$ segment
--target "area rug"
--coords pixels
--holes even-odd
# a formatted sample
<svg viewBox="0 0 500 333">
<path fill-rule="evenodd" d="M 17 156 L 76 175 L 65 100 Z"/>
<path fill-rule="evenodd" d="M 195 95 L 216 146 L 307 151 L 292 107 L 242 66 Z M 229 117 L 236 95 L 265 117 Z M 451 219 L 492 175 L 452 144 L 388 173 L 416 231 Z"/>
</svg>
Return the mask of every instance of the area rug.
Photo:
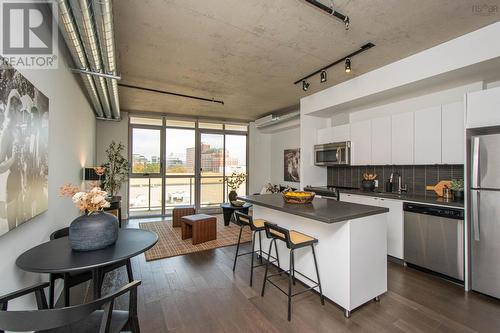
<svg viewBox="0 0 500 333">
<path fill-rule="evenodd" d="M 152 248 L 145 253 L 146 261 L 156 260 L 196 252 L 233 245 L 237 244 L 240 227 L 232 223 L 225 227 L 221 217 L 217 217 L 217 239 L 196 245 L 192 245 L 192 239 L 181 240 L 181 227 L 172 228 L 172 220 L 157 222 L 145 222 L 139 223 L 139 228 L 152 231 L 158 234 L 159 238 L 158 243 Z M 251 242 L 251 232 L 249 228 L 244 228 L 241 242 Z"/>
</svg>

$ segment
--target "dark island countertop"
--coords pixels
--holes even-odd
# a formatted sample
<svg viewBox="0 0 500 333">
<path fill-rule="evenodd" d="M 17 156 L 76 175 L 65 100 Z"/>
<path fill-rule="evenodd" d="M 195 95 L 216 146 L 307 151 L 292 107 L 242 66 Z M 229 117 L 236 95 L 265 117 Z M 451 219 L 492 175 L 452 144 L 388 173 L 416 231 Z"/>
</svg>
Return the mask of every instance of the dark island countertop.
<svg viewBox="0 0 500 333">
<path fill-rule="evenodd" d="M 299 216 L 315 220 L 326 223 L 335 223 L 388 212 L 388 208 L 364 205 L 327 199 L 321 198 L 315 198 L 311 204 L 290 204 L 285 202 L 281 194 L 263 194 L 261 195 L 251 195 L 238 197 L 238 199 L 260 206 Z"/>
</svg>

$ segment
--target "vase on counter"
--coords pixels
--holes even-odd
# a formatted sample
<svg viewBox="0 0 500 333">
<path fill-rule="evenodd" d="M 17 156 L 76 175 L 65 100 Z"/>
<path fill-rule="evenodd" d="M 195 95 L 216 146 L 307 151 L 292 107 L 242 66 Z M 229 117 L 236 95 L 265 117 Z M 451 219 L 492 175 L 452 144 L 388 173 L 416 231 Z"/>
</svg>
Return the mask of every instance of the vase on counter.
<svg viewBox="0 0 500 333">
<path fill-rule="evenodd" d="M 464 191 L 462 190 L 452 190 L 453 198 L 454 201 L 463 201 L 464 199 Z"/>
<path fill-rule="evenodd" d="M 237 192 L 235 190 L 231 190 L 228 194 L 228 198 L 231 203 L 237 200 Z"/>
<path fill-rule="evenodd" d="M 116 216 L 102 211 L 82 215 L 78 217 L 70 224 L 69 231 L 69 239 L 71 248 L 76 251 L 89 251 L 101 249 L 111 245 L 115 243 L 118 237 L 118 221 Z"/>
<path fill-rule="evenodd" d="M 373 180 L 362 180 L 361 183 L 361 189 L 366 192 L 373 192 L 375 188 L 375 181 Z"/>
</svg>

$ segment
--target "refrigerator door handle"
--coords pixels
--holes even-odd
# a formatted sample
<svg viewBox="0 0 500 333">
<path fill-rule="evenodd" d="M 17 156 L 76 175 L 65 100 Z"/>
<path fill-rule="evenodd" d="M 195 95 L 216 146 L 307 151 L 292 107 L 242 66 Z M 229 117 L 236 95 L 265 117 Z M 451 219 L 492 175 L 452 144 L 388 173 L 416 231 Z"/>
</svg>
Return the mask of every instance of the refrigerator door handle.
<svg viewBox="0 0 500 333">
<path fill-rule="evenodd" d="M 480 241 L 480 218 L 479 213 L 480 195 L 480 191 L 472 191 L 472 212 L 473 232 L 474 240 L 476 241 Z"/>
<path fill-rule="evenodd" d="M 479 187 L 479 183 L 480 151 L 480 138 L 479 136 L 475 136 L 471 139 L 473 140 L 472 147 L 472 167 L 471 169 L 472 177 L 471 187 L 473 188 L 477 188 Z"/>
</svg>

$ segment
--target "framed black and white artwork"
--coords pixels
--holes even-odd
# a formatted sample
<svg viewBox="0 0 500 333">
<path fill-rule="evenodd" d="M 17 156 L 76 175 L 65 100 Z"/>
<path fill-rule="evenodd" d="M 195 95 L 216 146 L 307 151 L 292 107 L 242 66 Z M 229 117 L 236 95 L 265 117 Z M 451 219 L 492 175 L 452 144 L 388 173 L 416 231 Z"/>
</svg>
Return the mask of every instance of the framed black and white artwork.
<svg viewBox="0 0 500 333">
<path fill-rule="evenodd" d="M 284 150 L 284 181 L 293 182 L 300 182 L 300 148 L 295 149 L 288 149 Z"/>
<path fill-rule="evenodd" d="M 45 211 L 48 209 L 48 145 L 49 99 L 41 92 L 18 71 L 13 68 L 0 68 L 0 235 L 4 234 Z"/>
</svg>

